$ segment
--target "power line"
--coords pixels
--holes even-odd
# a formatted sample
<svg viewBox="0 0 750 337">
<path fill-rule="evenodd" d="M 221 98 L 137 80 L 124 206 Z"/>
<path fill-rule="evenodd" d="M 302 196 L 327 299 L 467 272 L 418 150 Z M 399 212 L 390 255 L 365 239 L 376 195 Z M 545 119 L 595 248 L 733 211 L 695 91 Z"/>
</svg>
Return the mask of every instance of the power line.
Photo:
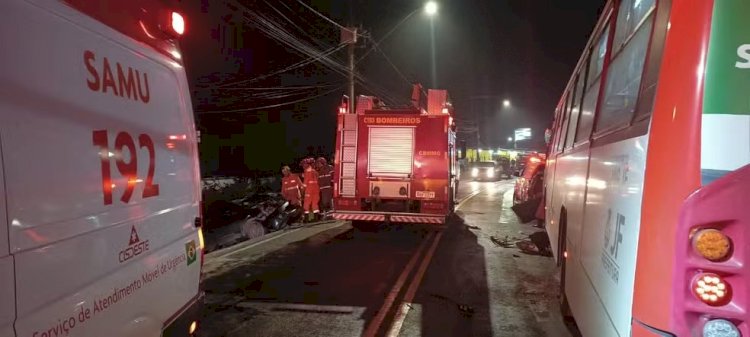
<svg viewBox="0 0 750 337">
<path fill-rule="evenodd" d="M 243 4 L 233 1 L 238 7 L 249 24 L 253 25 L 263 33 L 302 54 L 310 56 L 341 75 L 348 76 L 351 71 L 347 66 L 328 56 L 334 52 L 332 51 L 320 53 L 320 51 L 299 39 L 291 34 L 271 18 L 266 17 L 259 13 L 250 10 Z M 401 100 L 393 98 L 387 91 L 380 88 L 360 74 L 354 72 L 355 80 L 368 90 L 378 95 L 377 96 L 386 101 L 396 102 Z M 247 82 L 241 81 L 233 85 Z"/>
<path fill-rule="evenodd" d="M 229 110 L 219 111 L 200 111 L 200 113 L 221 113 L 242 112 L 251 111 L 274 108 L 289 105 L 300 103 L 307 101 L 316 99 L 332 93 L 343 88 L 343 86 L 338 86 L 338 87 L 311 97 L 304 98 L 293 101 L 276 104 L 263 106 Z"/>
<path fill-rule="evenodd" d="M 398 68 L 391 60 L 383 50 L 378 46 L 376 46 L 377 49 L 391 66 L 398 74 L 407 84 L 411 85 L 412 83 Z"/>
<path fill-rule="evenodd" d="M 301 0 L 297 0 L 298 2 L 311 11 L 315 13 L 322 18 L 336 26 L 342 29 L 349 29 L 329 18 L 324 15 L 308 5 Z"/>
<path fill-rule="evenodd" d="M 287 16 L 285 15 L 278 9 L 273 5 L 267 1 L 264 1 L 265 4 L 276 12 L 280 16 L 301 32 L 306 36 L 312 40 L 320 47 L 326 47 L 330 48 L 331 46 L 318 40 L 309 34 L 307 30 L 303 29 Z M 292 10 L 281 1 L 281 4 L 291 11 Z"/>
<path fill-rule="evenodd" d="M 357 61 L 357 63 L 361 62 L 365 58 L 373 51 L 378 48 L 381 43 L 386 39 L 399 27 L 415 14 L 419 11 L 414 11 L 405 17 L 398 23 L 395 25 L 385 34 L 377 41 L 373 41 L 373 46 L 360 57 Z"/>
</svg>

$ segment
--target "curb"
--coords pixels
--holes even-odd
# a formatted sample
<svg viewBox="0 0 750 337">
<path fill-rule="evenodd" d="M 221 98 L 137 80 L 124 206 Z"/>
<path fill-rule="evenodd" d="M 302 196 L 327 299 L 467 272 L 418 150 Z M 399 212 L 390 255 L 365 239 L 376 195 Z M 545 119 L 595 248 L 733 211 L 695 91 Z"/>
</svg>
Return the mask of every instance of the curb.
<svg viewBox="0 0 750 337">
<path fill-rule="evenodd" d="M 333 220 L 331 221 L 324 221 L 305 224 L 294 224 L 284 229 L 238 243 L 229 247 L 224 248 L 205 254 L 205 257 L 214 259 L 224 257 L 244 248 L 260 244 L 286 234 L 292 233 L 304 228 L 308 228 L 323 225 L 339 222 L 338 220 Z"/>
</svg>

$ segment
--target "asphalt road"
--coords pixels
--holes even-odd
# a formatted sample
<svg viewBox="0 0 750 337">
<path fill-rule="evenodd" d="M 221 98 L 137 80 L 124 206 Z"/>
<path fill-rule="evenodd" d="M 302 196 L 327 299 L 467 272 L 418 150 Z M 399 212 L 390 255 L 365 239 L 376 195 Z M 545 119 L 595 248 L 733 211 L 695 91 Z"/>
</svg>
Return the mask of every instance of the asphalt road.
<svg viewBox="0 0 750 337">
<path fill-rule="evenodd" d="M 520 253 L 513 243 L 538 230 L 529 225 L 520 224 L 511 210 L 512 181 L 493 183 L 461 182 L 459 195 L 464 199 L 457 213 L 446 226 L 394 225 L 386 227 L 354 228 L 348 223 L 334 222 L 283 232 L 257 242 L 251 242 L 209 254 L 205 265 L 207 302 L 201 326 L 202 336 L 490 336 L 571 336 L 558 312 L 556 269 L 552 258 Z M 493 243 L 493 236 L 503 244 Z"/>
</svg>

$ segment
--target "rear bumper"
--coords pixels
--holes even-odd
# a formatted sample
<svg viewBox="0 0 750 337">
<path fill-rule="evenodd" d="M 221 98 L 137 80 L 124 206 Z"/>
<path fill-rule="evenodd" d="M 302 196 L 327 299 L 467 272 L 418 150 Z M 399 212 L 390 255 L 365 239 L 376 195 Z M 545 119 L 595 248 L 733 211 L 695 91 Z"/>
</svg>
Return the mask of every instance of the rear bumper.
<svg viewBox="0 0 750 337">
<path fill-rule="evenodd" d="M 400 213 L 378 212 L 351 212 L 337 211 L 332 214 L 333 218 L 339 220 L 364 221 L 378 221 L 398 223 L 414 223 L 437 224 L 444 224 L 446 216 L 444 215 L 432 215 L 416 213 Z"/>
<path fill-rule="evenodd" d="M 200 327 L 199 320 L 204 302 L 205 294 L 201 292 L 173 316 L 170 323 L 166 324 L 162 333 L 162 337 L 193 337 L 197 334 L 190 335 L 189 332 L 190 325 L 194 322 L 198 322 L 198 331 L 200 331 Z"/>
</svg>

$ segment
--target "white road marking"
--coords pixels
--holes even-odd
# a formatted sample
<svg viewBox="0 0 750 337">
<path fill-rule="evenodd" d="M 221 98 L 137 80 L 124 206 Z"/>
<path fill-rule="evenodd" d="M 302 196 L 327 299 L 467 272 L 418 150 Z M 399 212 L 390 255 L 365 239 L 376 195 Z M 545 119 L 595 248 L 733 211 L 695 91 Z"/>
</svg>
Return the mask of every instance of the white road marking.
<svg viewBox="0 0 750 337">
<path fill-rule="evenodd" d="M 388 312 L 389 312 L 402 288 L 408 276 L 414 268 L 420 255 L 427 245 L 428 242 L 436 235 L 432 231 L 428 236 L 420 245 L 411 258 L 397 280 L 377 314 L 370 323 L 363 334 L 363 337 L 372 337 L 376 335 L 380 328 Z"/>
</svg>

